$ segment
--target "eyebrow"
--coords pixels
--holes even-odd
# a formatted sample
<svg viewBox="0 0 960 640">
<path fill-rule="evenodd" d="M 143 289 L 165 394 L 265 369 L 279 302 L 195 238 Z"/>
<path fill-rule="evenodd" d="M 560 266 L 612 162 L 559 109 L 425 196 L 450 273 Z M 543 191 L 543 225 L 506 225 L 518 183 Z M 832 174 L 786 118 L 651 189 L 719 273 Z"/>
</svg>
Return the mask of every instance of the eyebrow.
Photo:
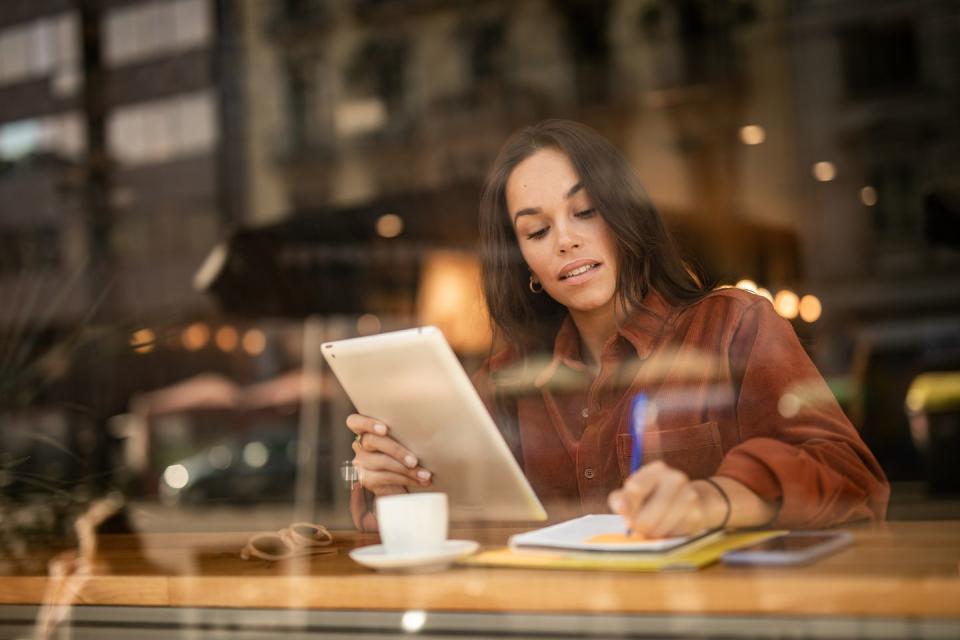
<svg viewBox="0 0 960 640">
<path fill-rule="evenodd" d="M 534 215 L 541 213 L 541 209 L 538 207 L 531 207 L 520 210 L 514 214 L 514 225 L 517 221 L 521 216 Z M 569 199 L 581 190 L 583 189 L 583 182 L 578 182 L 570 188 L 564 196 L 565 199 Z"/>
</svg>

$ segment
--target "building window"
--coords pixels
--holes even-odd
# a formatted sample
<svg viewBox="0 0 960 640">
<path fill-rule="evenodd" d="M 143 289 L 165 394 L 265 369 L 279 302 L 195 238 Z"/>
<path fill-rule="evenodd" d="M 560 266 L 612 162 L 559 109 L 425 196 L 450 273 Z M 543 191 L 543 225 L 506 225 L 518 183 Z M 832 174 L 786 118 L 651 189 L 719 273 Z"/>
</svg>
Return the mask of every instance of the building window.
<svg viewBox="0 0 960 640">
<path fill-rule="evenodd" d="M 64 13 L 17 25 L 0 31 L 0 86 L 53 75 L 77 73 L 80 58 L 79 47 L 79 19 L 76 13 Z"/>
<path fill-rule="evenodd" d="M 131 165 L 153 164 L 172 161 L 182 157 L 210 152 L 217 140 L 217 124 L 214 100 L 209 90 L 145 103 L 118 109 L 111 114 L 108 129 L 109 146 L 114 157 L 124 164 Z"/>
<path fill-rule="evenodd" d="M 292 149 L 304 146 L 308 143 L 308 135 L 309 131 L 308 118 L 310 99 L 310 85 L 300 64 L 295 61 L 288 61 L 285 67 L 286 89 L 290 140 Z"/>
<path fill-rule="evenodd" d="M 118 66 L 159 56 L 204 46 L 212 39 L 211 11 L 208 0 L 172 0 L 159 2 L 145 2 L 111 11 L 104 17 L 105 47 L 105 58 L 109 65 Z"/>
<path fill-rule="evenodd" d="M 871 173 L 871 183 L 876 191 L 876 204 L 871 208 L 872 222 L 877 239 L 885 244 L 898 244 L 909 243 L 920 238 L 921 230 L 921 202 L 918 175 L 914 166 L 906 163 L 898 163 L 875 167 Z"/>
<path fill-rule="evenodd" d="M 0 125 L 0 160 L 12 161 L 38 154 L 53 154 L 64 158 L 75 159 L 81 155 L 86 147 L 83 124 L 78 113 L 67 113 L 47 117 L 18 121 Z"/>
<path fill-rule="evenodd" d="M 585 104 L 606 100 L 609 90 L 607 70 L 609 66 L 608 25 L 610 10 L 609 2 L 593 0 L 585 1 L 579 0 L 563 4 L 563 11 L 569 36 L 570 51 L 574 64 L 577 87 L 581 102 Z"/>
<path fill-rule="evenodd" d="M 283 0 L 281 6 L 282 13 L 284 18 L 291 21 L 295 21 L 315 18 L 323 15 L 326 7 L 324 0 Z"/>
<path fill-rule="evenodd" d="M 344 74 L 345 94 L 336 107 L 334 115 L 334 122 L 337 135 L 341 137 L 349 137 L 379 132 L 386 128 L 392 116 L 401 111 L 406 89 L 405 76 L 408 50 L 404 42 L 373 38 L 361 47 Z"/>
<path fill-rule="evenodd" d="M 879 97 L 915 89 L 918 84 L 918 57 L 913 23 L 907 19 L 894 22 L 863 24 L 845 28 L 840 32 L 843 76 L 847 95 L 853 100 Z"/>
<path fill-rule="evenodd" d="M 405 88 L 405 77 L 407 58 L 407 47 L 403 42 L 375 37 L 362 46 L 350 67 L 346 76 L 348 92 L 352 98 L 362 98 L 377 97 L 383 100 L 389 110 L 397 106 L 402 102 Z"/>
<path fill-rule="evenodd" d="M 499 75 L 502 68 L 505 37 L 505 26 L 501 20 L 484 22 L 470 29 L 469 37 L 470 39 L 469 56 L 470 69 L 474 80 L 485 80 Z"/>
<path fill-rule="evenodd" d="M 54 270 L 60 267 L 60 256 L 59 237 L 56 229 L 46 228 L 39 229 L 19 229 L 15 231 L 0 231 L 0 274 L 10 274 L 28 271 L 39 271 Z"/>
</svg>

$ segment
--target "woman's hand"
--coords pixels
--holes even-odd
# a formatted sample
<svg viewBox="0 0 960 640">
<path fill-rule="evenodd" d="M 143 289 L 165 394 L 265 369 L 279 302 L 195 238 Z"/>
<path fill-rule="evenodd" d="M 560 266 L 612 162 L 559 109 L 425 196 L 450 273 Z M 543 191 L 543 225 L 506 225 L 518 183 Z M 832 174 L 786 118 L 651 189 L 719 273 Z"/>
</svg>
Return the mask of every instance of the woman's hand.
<svg viewBox="0 0 960 640">
<path fill-rule="evenodd" d="M 624 517 L 633 533 L 652 538 L 659 538 L 691 534 L 721 525 L 725 517 L 727 506 L 719 491 L 707 482 L 690 480 L 683 472 L 673 468 L 660 461 L 654 461 L 645 465 L 627 479 L 621 489 L 611 492 L 608 501 L 612 511 Z"/>
<path fill-rule="evenodd" d="M 372 418 L 357 414 L 351 414 L 346 421 L 347 427 L 359 437 L 351 444 L 355 455 L 353 462 L 359 473 L 360 484 L 375 495 L 380 496 L 407 492 L 408 488 L 430 487 L 432 475 L 430 471 L 420 467 L 416 456 L 388 435 L 388 426 Z"/>
<path fill-rule="evenodd" d="M 673 468 L 660 461 L 652 461 L 627 478 L 622 488 L 611 492 L 607 501 L 612 511 L 624 517 L 633 532 L 653 538 L 692 534 L 723 525 L 730 527 L 762 526 L 771 523 L 777 514 L 777 506 L 764 500 L 743 484 L 729 477 L 718 476 L 711 478 L 714 484 L 701 480 L 691 480 L 683 472 Z"/>
</svg>

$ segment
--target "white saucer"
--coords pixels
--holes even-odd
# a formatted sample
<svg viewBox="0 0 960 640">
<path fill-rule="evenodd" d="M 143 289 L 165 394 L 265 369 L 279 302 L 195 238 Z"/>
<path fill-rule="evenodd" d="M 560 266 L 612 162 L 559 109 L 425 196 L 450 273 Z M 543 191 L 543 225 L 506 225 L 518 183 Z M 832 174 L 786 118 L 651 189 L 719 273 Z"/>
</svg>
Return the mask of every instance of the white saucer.
<svg viewBox="0 0 960 640">
<path fill-rule="evenodd" d="M 382 545 L 374 545 L 355 549 L 349 552 L 350 557 L 361 565 L 383 571 L 425 572 L 436 571 L 446 568 L 455 560 L 475 552 L 479 546 L 477 542 L 469 540 L 446 540 L 440 548 L 427 551 L 396 554 L 388 554 Z"/>
</svg>

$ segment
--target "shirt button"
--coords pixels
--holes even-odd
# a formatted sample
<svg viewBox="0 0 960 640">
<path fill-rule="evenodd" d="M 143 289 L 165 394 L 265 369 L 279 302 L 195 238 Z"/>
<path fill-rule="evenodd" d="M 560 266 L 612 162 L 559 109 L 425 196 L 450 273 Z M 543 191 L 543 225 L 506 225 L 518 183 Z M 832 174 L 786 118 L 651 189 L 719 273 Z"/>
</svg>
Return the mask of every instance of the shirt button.
<svg viewBox="0 0 960 640">
<path fill-rule="evenodd" d="M 587 468 L 584 470 L 584 474 L 585 478 L 589 480 L 594 478 L 595 474 L 594 470 L 591 468 Z"/>
<path fill-rule="evenodd" d="M 590 417 L 590 412 L 589 408 L 584 408 L 582 409 L 581 414 L 582 418 L 586 419 Z"/>
</svg>

